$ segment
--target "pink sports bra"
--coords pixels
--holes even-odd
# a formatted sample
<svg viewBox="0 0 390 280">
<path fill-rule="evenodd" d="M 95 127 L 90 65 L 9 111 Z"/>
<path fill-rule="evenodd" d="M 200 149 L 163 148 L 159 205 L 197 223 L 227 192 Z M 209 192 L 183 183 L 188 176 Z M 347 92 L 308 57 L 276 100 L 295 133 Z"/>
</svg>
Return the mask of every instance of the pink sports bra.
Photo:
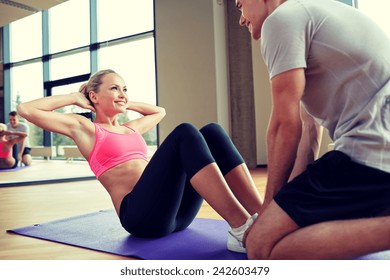
<svg viewBox="0 0 390 280">
<path fill-rule="evenodd" d="M 88 162 L 92 171 L 97 178 L 106 171 L 124 162 L 135 159 L 142 159 L 147 161 L 147 146 L 145 141 L 139 133 L 130 127 L 126 126 L 134 133 L 125 134 L 121 134 L 109 131 L 105 129 L 99 124 L 95 123 L 95 145 L 88 159 Z"/>
<path fill-rule="evenodd" d="M 11 155 L 11 151 L 7 152 L 4 152 L 4 147 L 7 142 L 7 141 L 4 140 L 0 142 L 0 158 L 6 158 L 10 156 Z"/>
</svg>

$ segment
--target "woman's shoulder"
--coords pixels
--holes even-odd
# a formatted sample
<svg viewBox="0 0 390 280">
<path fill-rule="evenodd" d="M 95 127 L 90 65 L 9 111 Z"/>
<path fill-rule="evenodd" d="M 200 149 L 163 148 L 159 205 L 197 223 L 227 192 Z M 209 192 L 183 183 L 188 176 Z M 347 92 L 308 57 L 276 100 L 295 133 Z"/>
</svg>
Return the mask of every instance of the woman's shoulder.
<svg viewBox="0 0 390 280">
<path fill-rule="evenodd" d="M 72 115 L 77 121 L 78 125 L 76 125 L 72 130 L 71 128 L 71 132 L 73 140 L 77 142 L 79 138 L 83 139 L 85 142 L 85 139 L 89 139 L 94 140 L 95 138 L 95 124 L 91 120 L 86 118 L 83 116 L 76 114 Z"/>
<path fill-rule="evenodd" d="M 93 128 L 94 127 L 94 123 L 92 119 L 82 114 L 72 114 L 72 115 L 78 122 L 79 123 L 84 127 L 89 127 Z"/>
</svg>

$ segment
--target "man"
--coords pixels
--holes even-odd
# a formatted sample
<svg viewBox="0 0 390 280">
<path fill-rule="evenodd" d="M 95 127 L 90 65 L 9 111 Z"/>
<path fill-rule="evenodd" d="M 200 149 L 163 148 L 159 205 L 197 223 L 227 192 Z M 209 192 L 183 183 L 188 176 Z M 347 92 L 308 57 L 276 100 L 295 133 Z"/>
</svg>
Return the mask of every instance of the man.
<svg viewBox="0 0 390 280">
<path fill-rule="evenodd" d="M 246 26 L 254 39 L 261 39 L 261 51 L 270 75 L 273 106 L 267 133 L 268 175 L 265 199 L 259 217 L 249 232 L 245 242 L 249 259 L 351 259 L 373 252 L 390 249 L 390 139 L 390 41 L 382 30 L 356 9 L 333 0 L 236 0 L 236 6 L 241 12 L 240 25 Z M 312 145 L 318 137 L 310 135 L 310 130 L 303 130 L 301 115 L 310 120 L 309 114 L 319 124 L 327 129 L 334 142 L 335 149 L 314 162 L 309 162 L 306 151 L 313 151 Z M 295 163 L 301 164 L 303 173 L 288 182 Z"/>
<path fill-rule="evenodd" d="M 27 136 L 24 141 L 18 144 L 19 156 L 19 158 L 23 164 L 27 166 L 31 164 L 32 162 L 32 158 L 30 152 L 31 150 L 28 136 L 29 134 L 29 127 L 25 123 L 21 123 L 19 119 L 19 116 L 16 111 L 11 111 L 9 114 L 9 122 L 7 126 L 8 131 L 13 132 L 13 131 L 22 132 L 27 134 Z"/>
</svg>

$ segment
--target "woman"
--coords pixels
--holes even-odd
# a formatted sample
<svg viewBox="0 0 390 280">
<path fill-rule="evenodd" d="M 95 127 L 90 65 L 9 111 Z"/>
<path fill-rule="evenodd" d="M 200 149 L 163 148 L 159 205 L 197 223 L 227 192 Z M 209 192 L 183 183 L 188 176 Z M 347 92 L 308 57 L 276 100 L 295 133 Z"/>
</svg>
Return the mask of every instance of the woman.
<svg viewBox="0 0 390 280">
<path fill-rule="evenodd" d="M 0 169 L 11 169 L 17 167 L 18 163 L 18 152 L 16 144 L 23 141 L 27 136 L 27 134 L 20 132 L 11 132 L 7 131 L 7 127 L 4 123 L 0 123 Z M 15 136 L 11 139 L 8 139 L 8 136 Z"/>
<path fill-rule="evenodd" d="M 140 237 L 159 237 L 187 228 L 197 214 L 204 198 L 230 225 L 227 249 L 239 252 L 245 252 L 242 240 L 245 232 L 255 218 L 255 214 L 261 206 L 261 201 L 255 189 L 254 183 L 244 162 L 238 152 L 220 126 L 211 123 L 200 131 L 189 124 L 181 124 L 168 136 L 149 161 L 147 157 L 146 144 L 141 135 L 157 125 L 165 115 L 165 110 L 161 107 L 129 100 L 124 80 L 112 70 L 102 70 L 93 75 L 88 82 L 81 87 L 80 91 L 67 95 L 47 97 L 21 104 L 18 109 L 19 114 L 31 122 L 44 129 L 65 135 L 73 139 L 86 159 L 97 178 L 106 189 L 111 198 L 122 225 L 130 234 Z M 94 123 L 80 115 L 58 113 L 52 111 L 68 105 L 74 105 L 94 111 L 96 115 Z M 118 124 L 118 115 L 126 112 L 127 109 L 140 113 L 142 117 L 123 124 Z"/>
</svg>

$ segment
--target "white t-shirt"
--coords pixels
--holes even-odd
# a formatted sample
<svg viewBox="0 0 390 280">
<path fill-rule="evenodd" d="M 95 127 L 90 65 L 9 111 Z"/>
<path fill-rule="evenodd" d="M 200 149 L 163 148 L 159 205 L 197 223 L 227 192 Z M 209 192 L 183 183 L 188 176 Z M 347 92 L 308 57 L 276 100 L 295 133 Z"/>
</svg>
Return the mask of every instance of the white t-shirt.
<svg viewBox="0 0 390 280">
<path fill-rule="evenodd" d="M 307 110 L 320 124 L 328 129 L 330 136 L 335 144 L 335 149 L 344 152 L 354 160 L 362 164 L 390 172 L 390 40 L 384 32 L 372 21 L 356 9 L 334 0 L 288 0 L 277 8 L 266 20 L 263 25 L 261 39 L 261 48 L 262 54 L 269 71 L 271 79 L 279 74 L 292 69 L 305 68 L 306 84 L 305 91 L 302 102 Z"/>
<path fill-rule="evenodd" d="M 19 121 L 18 127 L 14 128 L 13 128 L 11 124 L 8 123 L 7 126 L 7 130 L 10 131 L 24 132 L 25 133 L 28 135 L 25 139 L 24 142 L 25 148 L 30 148 L 29 137 L 29 128 L 27 124 L 20 122 Z M 20 145 L 20 143 L 17 144 Z"/>
</svg>

